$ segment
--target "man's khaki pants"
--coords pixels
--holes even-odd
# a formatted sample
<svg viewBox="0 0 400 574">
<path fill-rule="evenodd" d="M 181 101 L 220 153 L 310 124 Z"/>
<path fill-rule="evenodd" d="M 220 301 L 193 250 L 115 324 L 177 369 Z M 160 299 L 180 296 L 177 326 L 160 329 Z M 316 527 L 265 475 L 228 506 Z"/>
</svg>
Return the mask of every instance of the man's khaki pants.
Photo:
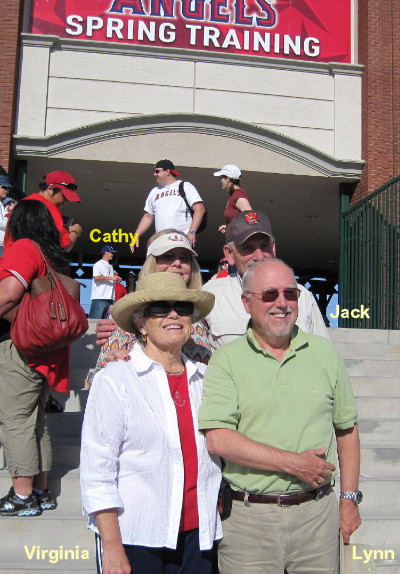
<svg viewBox="0 0 400 574">
<path fill-rule="evenodd" d="M 219 546 L 219 562 L 220 574 L 295 574 L 339 574 L 339 524 L 338 505 L 334 493 L 330 492 L 321 499 L 287 507 L 281 507 L 277 505 L 253 503 L 248 506 L 243 502 L 233 501 L 232 513 L 230 518 L 223 522 L 224 537 Z"/>
</svg>

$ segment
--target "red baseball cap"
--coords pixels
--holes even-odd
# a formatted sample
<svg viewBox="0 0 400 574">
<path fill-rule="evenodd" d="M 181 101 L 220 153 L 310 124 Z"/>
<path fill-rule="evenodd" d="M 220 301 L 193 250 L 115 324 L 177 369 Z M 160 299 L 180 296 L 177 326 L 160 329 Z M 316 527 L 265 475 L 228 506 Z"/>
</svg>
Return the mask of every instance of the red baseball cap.
<svg viewBox="0 0 400 574">
<path fill-rule="evenodd" d="M 45 178 L 45 183 L 49 185 L 53 185 L 61 189 L 64 195 L 68 201 L 75 202 L 80 202 L 81 200 L 77 192 L 78 186 L 75 179 L 72 175 L 67 172 L 61 171 L 54 171 L 47 174 Z"/>
</svg>

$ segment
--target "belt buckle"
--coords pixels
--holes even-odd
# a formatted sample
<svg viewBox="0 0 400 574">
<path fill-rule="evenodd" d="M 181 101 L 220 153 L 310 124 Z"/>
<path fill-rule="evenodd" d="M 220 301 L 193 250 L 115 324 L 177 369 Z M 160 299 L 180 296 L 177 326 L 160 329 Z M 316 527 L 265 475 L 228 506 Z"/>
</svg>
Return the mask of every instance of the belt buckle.
<svg viewBox="0 0 400 574">
<path fill-rule="evenodd" d="M 320 488 L 316 490 L 316 492 L 314 500 L 320 500 L 324 495 L 325 493 L 326 492 L 321 489 L 323 488 Z"/>
<path fill-rule="evenodd" d="M 288 494 L 279 494 L 277 495 L 278 499 L 277 504 L 279 507 L 287 507 L 292 506 L 289 504 L 284 504 L 282 500 L 281 499 L 287 498 L 292 495 Z"/>
</svg>

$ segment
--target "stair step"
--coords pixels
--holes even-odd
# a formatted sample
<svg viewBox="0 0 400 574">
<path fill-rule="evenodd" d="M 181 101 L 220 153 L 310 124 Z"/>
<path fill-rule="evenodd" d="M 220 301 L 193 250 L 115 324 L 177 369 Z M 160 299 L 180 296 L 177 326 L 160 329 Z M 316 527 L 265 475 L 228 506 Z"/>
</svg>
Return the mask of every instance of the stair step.
<svg viewBox="0 0 400 574">
<path fill-rule="evenodd" d="M 379 478 L 383 476 L 392 479 L 400 480 L 400 448 L 391 445 L 381 444 L 378 446 L 374 444 L 369 445 L 365 443 L 361 445 L 361 473 L 369 477 L 374 477 Z"/>
<path fill-rule="evenodd" d="M 364 396 L 362 397 L 357 397 L 356 402 L 359 417 L 364 420 L 367 419 L 375 420 L 376 418 L 381 419 L 400 419 L 400 397 L 392 397 L 388 396 L 384 397 L 378 396 Z"/>
<path fill-rule="evenodd" d="M 395 444 L 398 443 L 400 435 L 400 420 L 381 419 L 373 418 L 375 419 L 368 420 L 360 419 L 358 425 L 359 423 L 360 440 L 362 445 L 367 443 L 371 445 L 376 442 L 380 444 L 384 441 L 391 441 Z"/>
<path fill-rule="evenodd" d="M 400 542 L 398 533 L 400 532 L 400 518 L 392 519 L 387 519 L 369 518 L 363 517 L 363 521 L 359 529 L 354 532 L 351 537 L 351 543 L 356 545 L 357 543 L 370 545 L 375 550 L 379 550 L 383 551 L 383 557 L 375 561 L 378 567 L 381 559 L 383 567 L 383 561 L 389 566 L 399 566 L 400 552 Z M 392 553 L 389 560 L 384 561 L 384 552 L 385 551 L 393 551 L 394 559 L 391 558 Z"/>
<path fill-rule="evenodd" d="M 363 519 L 369 518 L 369 519 L 378 517 L 384 520 L 391 519 L 400 519 L 400 497 L 398 494 L 398 481 L 385 479 L 379 480 L 371 480 L 361 477 L 359 485 L 360 490 L 362 490 L 364 497 L 362 504 L 360 506 L 360 512 Z"/>
<path fill-rule="evenodd" d="M 82 515 L 82 506 L 80 494 L 79 469 L 76 469 L 60 476 L 55 475 L 52 471 L 49 476 L 48 485 L 54 498 L 55 498 L 59 506 L 53 511 L 49 511 L 45 513 L 45 517 L 80 518 Z M 4 496 L 9 490 L 11 486 L 11 479 L 9 474 L 5 469 L 0 472 L 0 496 Z"/>
<path fill-rule="evenodd" d="M 71 390 L 69 394 L 65 393 L 59 393 L 55 391 L 52 391 L 52 394 L 59 403 L 64 406 L 65 412 L 84 412 L 88 396 L 88 389 L 80 388 Z"/>
<path fill-rule="evenodd" d="M 345 359 L 344 361 L 350 377 L 366 377 L 366 376 L 379 378 L 382 376 L 386 378 L 396 378 L 398 381 L 400 370 L 400 360 L 378 360 L 356 359 Z"/>
<path fill-rule="evenodd" d="M 333 342 L 346 343 L 360 343 L 382 345 L 400 345 L 400 330 L 394 330 L 364 329 L 338 328 L 330 328 L 329 331 L 330 336 Z"/>
<path fill-rule="evenodd" d="M 15 574 L 20 571 L 26 574 L 33 572 L 61 572 L 65 573 L 70 572 L 85 572 L 92 574 L 96 573 L 95 544 L 94 534 L 85 528 L 85 525 L 62 522 L 57 520 L 43 521 L 41 516 L 33 518 L 7 518 L 3 520 L 7 522 L 18 522 L 18 528 L 3 526 L 0 522 L 0 536 L 3 528 L 7 528 L 7 539 L 18 539 L 19 543 L 11 548 L 7 543 L 7 548 L 2 549 L 0 573 L 5 572 Z M 25 519 L 30 523 L 25 525 L 21 524 Z"/>
<path fill-rule="evenodd" d="M 51 437 L 59 437 L 66 436 L 78 438 L 81 436 L 81 432 L 83 420 L 83 412 L 69 412 L 67 411 L 59 414 L 53 413 L 47 414 L 47 423 Z"/>
<path fill-rule="evenodd" d="M 382 397 L 387 396 L 396 397 L 400 397 L 400 385 L 399 378 L 387 377 L 370 377 L 366 376 L 364 377 L 352 377 L 352 385 L 354 393 L 357 397 L 364 396 L 378 396 Z"/>
<path fill-rule="evenodd" d="M 372 343 L 340 342 L 335 341 L 334 344 L 340 355 L 344 359 L 370 359 L 393 360 L 398 360 L 400 353 L 400 345 L 381 345 Z"/>
</svg>

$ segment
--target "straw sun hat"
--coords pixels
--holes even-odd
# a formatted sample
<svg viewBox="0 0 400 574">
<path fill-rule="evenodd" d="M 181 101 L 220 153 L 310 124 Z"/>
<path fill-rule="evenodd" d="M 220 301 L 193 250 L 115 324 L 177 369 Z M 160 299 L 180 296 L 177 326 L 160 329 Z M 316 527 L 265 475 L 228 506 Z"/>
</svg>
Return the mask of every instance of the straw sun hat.
<svg viewBox="0 0 400 574">
<path fill-rule="evenodd" d="M 134 326 L 132 320 L 132 316 L 133 312 L 149 303 L 157 301 L 191 301 L 194 305 L 193 322 L 196 322 L 208 315 L 213 307 L 215 298 L 214 295 L 205 291 L 193 289 L 187 289 L 185 282 L 180 275 L 166 272 L 157 272 L 149 275 L 141 280 L 138 285 L 136 292 L 126 295 L 122 298 L 113 306 L 112 313 L 112 317 L 119 327 L 128 332 L 134 332 Z"/>
</svg>

